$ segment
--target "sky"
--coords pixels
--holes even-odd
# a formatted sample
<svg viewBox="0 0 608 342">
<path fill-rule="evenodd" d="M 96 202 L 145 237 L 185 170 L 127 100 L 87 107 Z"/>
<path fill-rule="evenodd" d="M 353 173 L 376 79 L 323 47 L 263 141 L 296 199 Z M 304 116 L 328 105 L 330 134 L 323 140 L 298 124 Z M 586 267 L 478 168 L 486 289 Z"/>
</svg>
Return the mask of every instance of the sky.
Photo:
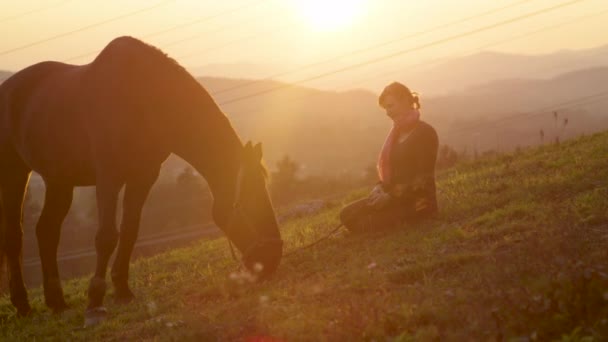
<svg viewBox="0 0 608 342">
<path fill-rule="evenodd" d="M 431 0 L 419 1 L 397 0 L 229 0 L 220 1 L 200 0 L 27 0 L 19 1 L 1 0 L 0 27 L 0 70 L 15 71 L 40 61 L 55 60 L 75 64 L 87 64 L 113 38 L 123 35 L 134 36 L 160 48 L 196 75 L 259 77 L 272 76 L 285 81 L 297 81 L 328 73 L 325 78 L 351 79 L 389 68 L 424 63 L 428 61 L 470 54 L 485 45 L 559 24 L 563 26 L 491 46 L 493 51 L 518 54 L 544 54 L 567 49 L 586 49 L 608 44 L 608 3 L 604 0 L 468 0 Z M 569 5 L 473 34 L 469 32 L 566 3 Z M 310 84 L 323 84 L 323 77 Z"/>
</svg>

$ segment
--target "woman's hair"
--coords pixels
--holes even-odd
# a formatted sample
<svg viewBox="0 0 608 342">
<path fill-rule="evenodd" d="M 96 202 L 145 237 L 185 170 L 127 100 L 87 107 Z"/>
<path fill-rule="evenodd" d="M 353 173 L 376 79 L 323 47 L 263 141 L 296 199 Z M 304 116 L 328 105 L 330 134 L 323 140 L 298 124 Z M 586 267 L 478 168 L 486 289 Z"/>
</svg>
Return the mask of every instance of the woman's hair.
<svg viewBox="0 0 608 342">
<path fill-rule="evenodd" d="M 398 99 L 404 99 L 414 106 L 415 110 L 420 108 L 419 94 L 415 92 L 411 92 L 409 88 L 402 84 L 398 82 L 393 82 L 384 88 L 380 96 L 378 101 L 380 106 L 384 108 L 384 102 L 386 97 L 390 95 Z"/>
</svg>

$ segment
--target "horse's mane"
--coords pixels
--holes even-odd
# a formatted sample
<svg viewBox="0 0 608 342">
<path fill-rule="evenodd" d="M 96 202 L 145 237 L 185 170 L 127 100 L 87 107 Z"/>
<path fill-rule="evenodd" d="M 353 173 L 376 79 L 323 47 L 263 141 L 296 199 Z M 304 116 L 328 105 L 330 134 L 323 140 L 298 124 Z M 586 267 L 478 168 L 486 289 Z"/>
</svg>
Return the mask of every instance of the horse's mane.
<svg viewBox="0 0 608 342">
<path fill-rule="evenodd" d="M 185 68 L 181 66 L 178 62 L 160 49 L 152 45 L 146 43 L 136 38 L 129 36 L 123 36 L 114 39 L 100 52 L 93 63 L 98 63 L 108 59 L 113 59 L 113 56 L 118 56 L 126 57 L 130 59 L 147 60 L 154 64 L 161 66 L 166 66 L 174 72 L 177 72 L 183 76 L 187 74 L 190 78 L 194 79 Z"/>
<path fill-rule="evenodd" d="M 141 85 L 150 84 L 155 82 L 170 85 L 179 85 L 181 92 L 196 94 L 206 108 L 221 112 L 218 106 L 205 88 L 183 67 L 174 59 L 158 48 L 133 37 L 123 36 L 114 39 L 108 43 L 91 64 L 93 70 L 98 67 L 101 73 L 112 72 L 122 74 L 125 79 L 130 79 Z"/>
<path fill-rule="evenodd" d="M 242 146 L 228 119 L 224 114 L 208 92 L 191 74 L 174 59 L 158 48 L 130 36 L 123 36 L 114 39 L 102 50 L 93 62 L 92 66 L 99 65 L 101 71 L 108 68 L 113 72 L 119 72 L 127 79 L 134 79 L 137 83 L 133 89 L 134 93 L 138 89 L 137 85 L 143 85 L 147 83 L 158 82 L 171 86 L 180 85 L 180 91 L 168 95 L 174 95 L 178 93 L 195 93 L 203 107 L 207 109 L 206 119 L 208 124 L 217 123 L 214 127 L 225 127 L 235 133 L 233 140 L 231 133 L 224 136 L 236 145 Z M 135 68 L 140 69 L 134 73 L 129 73 Z M 267 175 L 267 171 L 263 169 L 262 173 Z M 222 115 L 210 115 L 215 112 Z M 230 144 L 225 142 L 224 147 Z M 181 104 L 187 106 L 187 103 Z"/>
</svg>

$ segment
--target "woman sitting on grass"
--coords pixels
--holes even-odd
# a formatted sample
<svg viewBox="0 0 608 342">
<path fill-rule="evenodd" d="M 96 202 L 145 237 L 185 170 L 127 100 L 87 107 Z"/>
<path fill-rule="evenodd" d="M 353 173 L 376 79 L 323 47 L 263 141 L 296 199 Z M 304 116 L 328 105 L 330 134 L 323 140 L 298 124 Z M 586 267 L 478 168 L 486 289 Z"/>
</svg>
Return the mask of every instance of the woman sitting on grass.
<svg viewBox="0 0 608 342">
<path fill-rule="evenodd" d="M 395 82 L 385 88 L 379 98 L 379 105 L 385 109 L 387 115 L 393 122 L 393 126 L 386 139 L 379 157 L 377 167 L 380 180 L 368 197 L 354 202 L 345 207 L 340 214 L 341 221 L 350 231 L 365 231 L 393 227 L 402 223 L 415 221 L 433 216 L 437 211 L 435 179 L 435 165 L 438 148 L 438 137 L 434 128 L 420 119 L 420 105 L 418 95 L 412 92 L 403 84 Z"/>
</svg>

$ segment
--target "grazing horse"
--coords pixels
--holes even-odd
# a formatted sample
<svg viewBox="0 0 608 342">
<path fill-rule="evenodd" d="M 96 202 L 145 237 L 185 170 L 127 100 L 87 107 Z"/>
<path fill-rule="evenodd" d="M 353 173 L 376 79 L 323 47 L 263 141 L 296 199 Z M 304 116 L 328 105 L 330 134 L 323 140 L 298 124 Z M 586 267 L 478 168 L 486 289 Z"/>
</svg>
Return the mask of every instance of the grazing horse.
<svg viewBox="0 0 608 342">
<path fill-rule="evenodd" d="M 22 205 L 31 171 L 39 173 L 45 182 L 46 190 L 44 205 L 36 229 L 42 268 L 45 304 L 53 310 L 60 311 L 67 307 L 61 286 L 56 258 L 61 225 L 70 207 L 74 187 L 95 185 L 99 220 L 95 241 L 97 257 L 96 269 L 88 289 L 88 305 L 85 317 L 102 312 L 106 286 L 106 271 L 110 257 L 118 244 L 117 254 L 111 272 L 116 299 L 121 302 L 130 302 L 134 297 L 128 285 L 129 260 L 137 237 L 143 205 L 165 159 L 173 152 L 189 163 L 207 180 L 214 198 L 212 212 L 214 221 L 241 252 L 244 266 L 258 271 L 261 278 L 269 277 L 276 269 L 282 256 L 282 242 L 275 215 L 266 187 L 266 174 L 261 162 L 262 156 L 261 145 L 242 144 L 232 125 L 206 90 L 184 69 L 160 50 L 131 37 L 119 37 L 110 42 L 89 65 L 72 65 L 49 61 L 33 65 L 16 73 L 0 85 L 0 204 L 2 223 L 0 230 L 0 254 L 5 255 L 8 264 L 10 297 L 19 314 L 24 315 L 31 311 L 22 276 Z M 122 221 L 118 231 L 116 221 L 118 193 L 125 186 Z"/>
</svg>

